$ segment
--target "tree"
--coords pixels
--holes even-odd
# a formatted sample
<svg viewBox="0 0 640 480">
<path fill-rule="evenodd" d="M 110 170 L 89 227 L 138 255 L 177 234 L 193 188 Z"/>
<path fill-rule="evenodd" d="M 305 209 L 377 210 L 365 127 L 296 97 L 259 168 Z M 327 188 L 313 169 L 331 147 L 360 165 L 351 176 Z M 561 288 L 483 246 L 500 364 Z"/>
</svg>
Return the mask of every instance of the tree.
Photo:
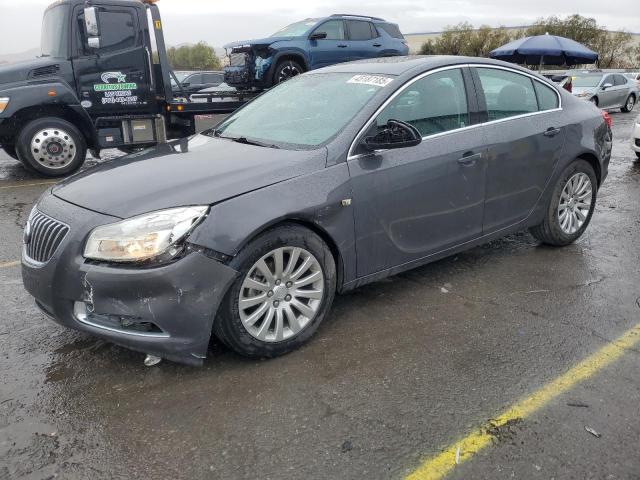
<svg viewBox="0 0 640 480">
<path fill-rule="evenodd" d="M 478 56 L 487 56 L 490 51 L 510 41 L 511 37 L 508 31 L 503 27 L 495 29 L 487 25 L 483 25 L 477 29 L 467 22 L 464 22 L 457 25 L 446 27 L 441 36 L 434 39 L 430 39 L 421 46 L 420 53 L 424 54 L 455 55 Z"/>
<path fill-rule="evenodd" d="M 172 68 L 176 70 L 215 70 L 221 68 L 221 64 L 220 59 L 216 56 L 214 48 L 201 41 L 194 45 L 185 45 L 178 47 L 170 47 L 167 51 L 167 57 Z"/>
</svg>

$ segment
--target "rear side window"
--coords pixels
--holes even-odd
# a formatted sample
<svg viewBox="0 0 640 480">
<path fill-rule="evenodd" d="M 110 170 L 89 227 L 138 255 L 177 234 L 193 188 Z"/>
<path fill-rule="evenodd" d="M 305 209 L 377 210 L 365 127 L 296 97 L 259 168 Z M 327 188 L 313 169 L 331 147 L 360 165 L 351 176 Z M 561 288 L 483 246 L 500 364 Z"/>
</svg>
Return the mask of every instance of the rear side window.
<svg viewBox="0 0 640 480">
<path fill-rule="evenodd" d="M 351 40 L 369 40 L 373 38 L 372 34 L 372 30 L 369 22 L 361 21 L 348 20 L 347 23 L 348 24 L 349 36 Z"/>
<path fill-rule="evenodd" d="M 615 81 L 614 85 L 619 86 L 626 85 L 627 81 L 625 77 L 621 75 L 614 75 L 614 81 Z"/>
<path fill-rule="evenodd" d="M 394 38 L 401 39 L 405 40 L 404 39 L 404 37 L 400 31 L 399 27 L 395 24 L 385 23 L 377 23 L 376 27 L 383 30 L 389 35 Z"/>
<path fill-rule="evenodd" d="M 383 128 L 390 119 L 400 120 L 409 123 L 418 129 L 422 136 L 426 136 L 462 128 L 469 124 L 469 117 L 466 93 L 461 69 L 451 69 L 429 75 L 413 83 L 398 95 L 380 114 L 376 120 L 378 128 Z"/>
<path fill-rule="evenodd" d="M 101 43 L 100 52 L 109 52 L 116 51 L 132 47 L 136 45 L 136 26 L 135 11 L 127 9 L 119 11 L 99 11 L 99 17 L 101 28 Z"/>
<path fill-rule="evenodd" d="M 559 103 L 558 96 L 554 89 L 537 81 L 534 81 L 534 85 L 537 96 L 539 111 L 551 110 L 559 107 Z"/>
<path fill-rule="evenodd" d="M 317 28 L 313 33 L 326 33 L 326 40 L 345 40 L 344 22 L 341 20 L 332 20 L 324 23 Z"/>
<path fill-rule="evenodd" d="M 538 106 L 532 81 L 529 77 L 505 70 L 485 68 L 476 68 L 485 97 L 489 121 L 497 120 L 538 111 Z"/>
</svg>

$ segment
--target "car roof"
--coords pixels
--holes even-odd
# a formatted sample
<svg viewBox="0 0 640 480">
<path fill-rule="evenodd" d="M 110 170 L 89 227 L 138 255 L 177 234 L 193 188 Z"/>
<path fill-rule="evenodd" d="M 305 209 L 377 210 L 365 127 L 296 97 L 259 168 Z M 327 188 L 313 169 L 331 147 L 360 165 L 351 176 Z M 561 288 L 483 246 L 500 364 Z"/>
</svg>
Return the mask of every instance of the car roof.
<svg viewBox="0 0 640 480">
<path fill-rule="evenodd" d="M 419 70 L 424 71 L 446 66 L 472 64 L 482 64 L 507 67 L 513 69 L 522 71 L 529 74 L 536 73 L 529 70 L 510 63 L 486 58 L 457 56 L 437 56 L 412 55 L 408 56 L 402 56 L 384 57 L 372 59 L 360 60 L 352 62 L 342 63 L 312 71 L 311 73 L 331 73 L 329 72 L 344 73 L 381 74 L 394 75 L 398 76 Z"/>
</svg>

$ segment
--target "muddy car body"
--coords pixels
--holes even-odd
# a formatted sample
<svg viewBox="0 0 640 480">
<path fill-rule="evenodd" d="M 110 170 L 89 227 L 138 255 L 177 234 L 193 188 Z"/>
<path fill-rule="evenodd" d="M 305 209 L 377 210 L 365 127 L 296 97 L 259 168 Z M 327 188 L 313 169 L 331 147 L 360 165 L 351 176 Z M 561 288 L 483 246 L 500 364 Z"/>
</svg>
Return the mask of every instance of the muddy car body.
<svg viewBox="0 0 640 480">
<path fill-rule="evenodd" d="M 212 131 L 135 154 L 122 161 L 102 165 L 71 178 L 47 191 L 35 206 L 26 228 L 22 271 L 25 286 L 45 312 L 60 323 L 149 354 L 191 364 L 201 364 L 212 332 L 233 349 L 250 356 L 275 356 L 294 349 L 310 337 L 329 310 L 335 292 L 341 292 L 444 257 L 527 227 L 544 242 L 563 246 L 578 238 L 589 223 L 599 185 L 605 180 L 611 149 L 611 133 L 600 111 L 530 72 L 501 62 L 461 57 L 409 57 L 338 65 L 299 76 L 263 94 Z M 178 215 L 193 221 L 168 237 L 165 248 L 145 257 L 137 255 L 160 237 L 158 217 Z M 276 105 L 297 109 L 270 118 Z M 309 102 L 290 102 L 302 94 Z M 240 136 L 246 128 L 257 137 Z"/>
</svg>

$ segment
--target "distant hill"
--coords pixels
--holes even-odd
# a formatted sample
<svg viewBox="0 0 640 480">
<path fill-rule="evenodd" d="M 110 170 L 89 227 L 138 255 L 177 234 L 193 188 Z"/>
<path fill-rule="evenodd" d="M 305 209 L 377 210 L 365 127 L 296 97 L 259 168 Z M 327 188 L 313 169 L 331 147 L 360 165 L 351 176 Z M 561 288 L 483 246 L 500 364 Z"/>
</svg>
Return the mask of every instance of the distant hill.
<svg viewBox="0 0 640 480">
<path fill-rule="evenodd" d="M 11 63 L 32 59 L 36 57 L 40 54 L 40 48 L 35 48 L 23 52 L 11 54 L 4 54 L 0 55 L 0 64 Z"/>
</svg>

